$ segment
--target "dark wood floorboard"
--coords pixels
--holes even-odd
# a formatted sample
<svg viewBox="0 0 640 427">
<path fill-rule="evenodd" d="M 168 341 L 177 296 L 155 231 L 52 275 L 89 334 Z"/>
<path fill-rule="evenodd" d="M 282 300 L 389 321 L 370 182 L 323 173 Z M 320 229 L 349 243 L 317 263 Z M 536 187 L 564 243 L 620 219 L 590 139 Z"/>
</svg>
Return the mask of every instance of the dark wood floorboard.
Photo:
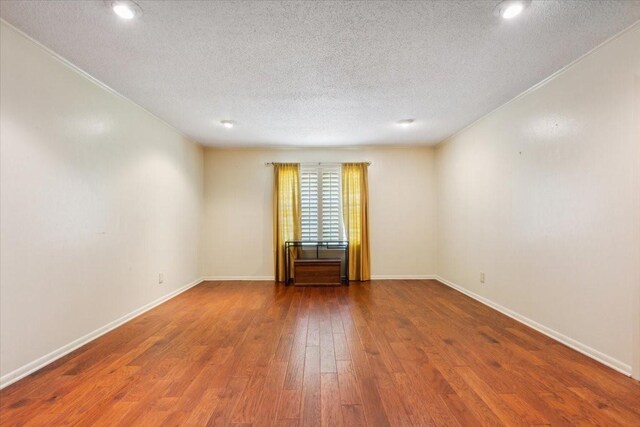
<svg viewBox="0 0 640 427">
<path fill-rule="evenodd" d="M 0 425 L 157 426 L 400 426 L 559 425 L 640 426 L 640 384 L 433 280 L 413 281 L 378 281 L 335 288 L 308 288 L 286 287 L 269 282 L 205 282 L 79 349 L 30 376 L 0 391 Z"/>
</svg>

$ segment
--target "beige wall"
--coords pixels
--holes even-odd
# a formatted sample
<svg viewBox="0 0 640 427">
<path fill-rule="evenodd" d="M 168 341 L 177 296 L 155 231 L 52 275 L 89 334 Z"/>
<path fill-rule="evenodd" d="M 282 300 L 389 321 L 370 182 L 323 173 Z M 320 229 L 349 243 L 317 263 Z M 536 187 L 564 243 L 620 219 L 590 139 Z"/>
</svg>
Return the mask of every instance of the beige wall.
<svg viewBox="0 0 640 427">
<path fill-rule="evenodd" d="M 637 280 L 635 304 L 634 310 L 636 319 L 633 323 L 635 326 L 635 332 L 633 345 L 634 357 L 632 371 L 634 378 L 640 380 L 640 278 Z M 640 73 L 636 73 L 635 78 L 635 123 L 636 127 L 635 132 L 637 140 L 640 141 Z M 636 218 L 637 224 L 637 229 L 640 229 L 640 215 Z M 640 194 L 635 196 L 640 197 Z M 636 203 L 640 204 L 640 201 Z"/>
<path fill-rule="evenodd" d="M 198 254 L 202 207 L 203 154 L 200 147 L 186 140 L 175 131 L 140 108 L 91 81 L 2 23 L 1 27 L 0 112 L 0 216 L 1 376 L 4 384 L 73 348 L 85 336 L 110 325 L 118 319 L 198 279 L 200 275 Z M 158 284 L 158 273 L 164 273 L 164 284 Z"/>
<path fill-rule="evenodd" d="M 376 277 L 402 276 L 412 277 L 433 275 L 435 270 L 435 206 L 434 153 L 432 148 L 376 148 L 372 149 L 275 150 L 265 149 L 206 149 L 205 154 L 205 203 L 203 245 L 203 273 L 209 277 L 273 277 L 272 177 L 274 170 L 264 162 L 329 162 L 372 161 L 369 171 L 372 275 Z"/>
<path fill-rule="evenodd" d="M 640 322 L 636 300 L 640 283 L 640 137 L 634 111 L 634 81 L 640 74 L 640 26 L 636 26 L 536 89 L 504 106 L 452 138 L 437 149 L 438 209 L 438 274 L 464 290 L 532 321 L 541 329 L 626 372 L 630 371 L 634 352 L 639 351 L 632 337 Z M 486 284 L 479 283 L 480 272 L 486 273 Z"/>
</svg>

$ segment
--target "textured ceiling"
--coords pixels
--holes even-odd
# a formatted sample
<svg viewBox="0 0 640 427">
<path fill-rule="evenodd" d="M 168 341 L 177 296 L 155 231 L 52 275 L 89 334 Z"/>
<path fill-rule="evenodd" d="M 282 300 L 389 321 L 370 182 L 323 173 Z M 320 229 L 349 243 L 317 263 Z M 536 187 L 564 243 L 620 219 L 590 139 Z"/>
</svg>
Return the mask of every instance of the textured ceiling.
<svg viewBox="0 0 640 427">
<path fill-rule="evenodd" d="M 534 1 L 519 18 L 505 22 L 492 13 L 497 1 L 270 2 L 138 1 L 144 12 L 142 18 L 127 22 L 116 17 L 102 0 L 76 1 L 1 1 L 0 16 L 91 75 L 168 122 L 190 138 L 210 146 L 316 146 L 392 144 L 435 144 L 486 114 L 640 19 L 640 1 Z M 415 118 L 415 125 L 405 128 L 397 127 L 395 120 Z M 228 130 L 218 123 L 225 118 L 238 122 L 236 127 Z"/>
</svg>

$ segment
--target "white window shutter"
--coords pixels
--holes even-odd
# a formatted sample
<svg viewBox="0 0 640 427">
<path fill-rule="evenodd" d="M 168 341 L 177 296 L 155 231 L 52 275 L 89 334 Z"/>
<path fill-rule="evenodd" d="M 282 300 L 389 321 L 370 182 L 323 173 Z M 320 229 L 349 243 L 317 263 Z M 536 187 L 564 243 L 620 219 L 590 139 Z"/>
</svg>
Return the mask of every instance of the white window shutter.
<svg viewBox="0 0 640 427">
<path fill-rule="evenodd" d="M 301 170 L 301 211 L 302 233 L 301 237 L 303 241 L 317 240 L 319 227 L 318 218 L 318 174 L 317 170 L 311 170 L 305 168 Z"/>
<path fill-rule="evenodd" d="M 301 191 L 302 241 L 313 241 L 317 240 L 330 241 L 343 240 L 344 233 L 343 228 L 341 200 L 341 167 L 337 165 L 301 165 Z"/>
</svg>

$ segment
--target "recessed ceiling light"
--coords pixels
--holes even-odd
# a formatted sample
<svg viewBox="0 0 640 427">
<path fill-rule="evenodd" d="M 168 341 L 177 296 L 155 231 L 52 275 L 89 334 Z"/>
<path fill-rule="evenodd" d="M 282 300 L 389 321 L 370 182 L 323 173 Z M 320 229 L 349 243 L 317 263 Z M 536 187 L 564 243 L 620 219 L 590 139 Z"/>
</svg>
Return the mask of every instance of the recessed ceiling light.
<svg viewBox="0 0 640 427">
<path fill-rule="evenodd" d="M 529 4 L 531 0 L 506 0 L 498 4 L 496 8 L 496 14 L 504 19 L 511 19 L 521 14 L 521 13 Z"/>
<path fill-rule="evenodd" d="M 415 120 L 413 119 L 403 119 L 396 122 L 396 124 L 405 127 L 409 126 L 413 124 Z"/>
<path fill-rule="evenodd" d="M 142 15 L 142 10 L 139 5 L 134 2 L 130 0 L 116 0 L 111 2 L 111 7 L 114 13 L 123 19 L 130 20 L 141 15 Z"/>
<path fill-rule="evenodd" d="M 235 124 L 235 122 L 231 120 L 222 120 L 220 123 L 226 128 L 233 128 Z"/>
</svg>

